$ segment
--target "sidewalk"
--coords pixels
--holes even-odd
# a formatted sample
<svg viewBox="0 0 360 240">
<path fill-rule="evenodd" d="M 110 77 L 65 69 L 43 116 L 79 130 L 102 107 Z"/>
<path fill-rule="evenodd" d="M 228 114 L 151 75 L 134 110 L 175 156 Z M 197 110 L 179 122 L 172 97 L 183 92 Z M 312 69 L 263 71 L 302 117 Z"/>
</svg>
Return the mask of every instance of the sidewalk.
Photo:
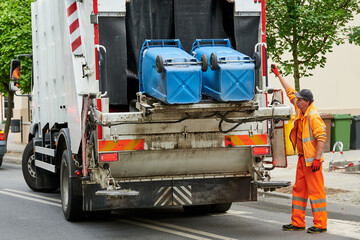
<svg viewBox="0 0 360 240">
<path fill-rule="evenodd" d="M 324 153 L 325 157 L 323 165 L 323 172 L 325 185 L 325 189 L 327 196 L 328 201 L 357 205 L 360 206 L 360 171 L 347 172 L 342 169 L 338 169 L 334 171 L 329 172 L 329 165 L 331 158 L 332 152 Z M 292 186 L 293 185 L 295 182 L 296 168 L 298 159 L 297 155 L 288 156 L 288 168 L 276 168 L 270 172 L 273 181 L 291 181 Z M 348 151 L 344 151 L 343 158 L 348 161 L 356 161 L 360 160 L 360 150 L 350 150 Z M 291 197 L 292 189 L 291 185 L 290 187 L 278 189 L 272 194 L 278 194 L 283 197 L 286 196 Z M 334 156 L 334 162 L 339 160 L 339 152 L 336 152 Z"/>
<path fill-rule="evenodd" d="M 14 141 L 14 137 L 12 133 L 10 131 L 9 134 L 7 144 L 7 150 L 8 152 L 17 153 L 21 153 L 21 155 L 23 151 L 26 146 L 26 144 L 16 143 Z"/>
<path fill-rule="evenodd" d="M 24 150 L 26 146 L 26 144 L 16 143 L 14 141 L 14 137 L 10 130 L 7 142 L 7 151 L 4 157 L 4 162 L 8 162 L 12 163 L 21 164 L 22 155 Z"/>
</svg>

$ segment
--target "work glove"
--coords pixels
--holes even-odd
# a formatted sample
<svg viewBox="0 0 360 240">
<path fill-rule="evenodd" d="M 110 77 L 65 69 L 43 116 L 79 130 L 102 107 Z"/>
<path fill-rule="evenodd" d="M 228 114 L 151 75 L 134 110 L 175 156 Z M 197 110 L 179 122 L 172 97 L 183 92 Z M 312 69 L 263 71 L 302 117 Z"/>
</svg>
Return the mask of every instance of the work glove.
<svg viewBox="0 0 360 240">
<path fill-rule="evenodd" d="M 277 76 L 281 75 L 280 74 L 278 69 L 276 65 L 275 64 L 271 64 L 271 69 L 273 73 Z"/>
<path fill-rule="evenodd" d="M 321 165 L 321 163 L 320 159 L 314 159 L 314 160 L 311 167 L 313 172 L 315 172 L 319 170 Z"/>
</svg>

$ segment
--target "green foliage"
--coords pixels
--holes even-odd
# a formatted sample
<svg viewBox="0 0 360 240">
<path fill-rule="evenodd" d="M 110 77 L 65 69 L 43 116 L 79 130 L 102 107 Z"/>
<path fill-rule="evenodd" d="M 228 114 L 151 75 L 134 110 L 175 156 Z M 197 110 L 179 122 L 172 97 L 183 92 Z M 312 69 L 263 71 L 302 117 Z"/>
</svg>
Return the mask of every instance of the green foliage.
<svg viewBox="0 0 360 240">
<path fill-rule="evenodd" d="M 18 54 L 28 54 L 32 52 L 31 10 L 31 4 L 32 0 L 2 0 L 0 3 L 0 92 L 7 94 L 10 78 L 10 65 L 11 59 L 15 59 Z M 21 65 L 20 88 L 23 92 L 30 92 L 31 80 L 31 62 L 29 59 L 21 58 Z"/>
<path fill-rule="evenodd" d="M 349 28 L 349 33 L 348 38 L 349 36 L 349 42 L 357 45 L 360 45 L 360 26 L 355 27 Z"/>
<path fill-rule="evenodd" d="M 292 74 L 294 75 L 296 91 L 300 89 L 299 79 L 303 77 L 311 76 L 311 70 L 314 70 L 317 66 L 324 67 L 326 63 L 326 53 L 332 52 L 333 46 L 344 43 L 343 35 L 347 32 L 346 24 L 353 19 L 354 14 L 360 13 L 359 0 L 266 0 L 267 18 L 267 37 L 268 51 L 273 60 L 278 63 L 284 75 Z M 284 59 L 284 54 L 288 52 L 292 55 L 289 59 Z"/>
</svg>

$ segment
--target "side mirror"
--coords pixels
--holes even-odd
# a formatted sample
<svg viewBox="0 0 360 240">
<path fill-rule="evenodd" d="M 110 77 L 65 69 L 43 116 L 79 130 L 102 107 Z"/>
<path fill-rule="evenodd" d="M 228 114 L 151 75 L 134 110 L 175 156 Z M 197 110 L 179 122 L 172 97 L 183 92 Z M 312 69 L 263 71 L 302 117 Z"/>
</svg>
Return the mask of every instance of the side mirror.
<svg viewBox="0 0 360 240">
<path fill-rule="evenodd" d="M 12 80 L 11 82 L 10 80 L 9 88 L 11 91 L 15 91 L 15 92 L 19 90 L 19 83 L 18 81 L 20 77 L 20 68 L 21 64 L 20 60 L 16 59 L 14 59 L 11 61 L 10 72 L 10 77 Z"/>
<path fill-rule="evenodd" d="M 19 59 L 14 59 L 11 61 L 10 72 L 10 78 L 13 80 L 17 81 L 20 77 L 20 69 L 21 63 Z"/>
</svg>

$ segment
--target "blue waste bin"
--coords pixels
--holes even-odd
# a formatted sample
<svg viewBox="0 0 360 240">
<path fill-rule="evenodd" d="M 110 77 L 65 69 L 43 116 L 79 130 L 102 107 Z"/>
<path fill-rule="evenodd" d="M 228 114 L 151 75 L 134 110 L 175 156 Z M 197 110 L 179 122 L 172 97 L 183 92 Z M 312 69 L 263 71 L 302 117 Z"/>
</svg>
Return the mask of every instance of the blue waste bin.
<svg viewBox="0 0 360 240">
<path fill-rule="evenodd" d="M 200 60 L 202 55 L 206 55 L 209 61 L 210 67 L 203 74 L 202 94 L 207 95 L 219 101 L 227 102 L 228 101 L 247 101 L 254 98 L 255 86 L 255 63 L 250 57 L 233 49 L 229 40 L 230 39 L 197 39 L 193 44 L 191 52 L 194 57 Z"/>
<path fill-rule="evenodd" d="M 201 67 L 196 59 L 184 51 L 180 42 L 177 38 L 173 40 L 146 40 L 143 45 L 140 53 L 139 74 L 139 90 L 143 93 L 151 96 L 167 104 L 187 104 L 198 103 L 201 99 L 201 87 L 202 83 Z"/>
</svg>

